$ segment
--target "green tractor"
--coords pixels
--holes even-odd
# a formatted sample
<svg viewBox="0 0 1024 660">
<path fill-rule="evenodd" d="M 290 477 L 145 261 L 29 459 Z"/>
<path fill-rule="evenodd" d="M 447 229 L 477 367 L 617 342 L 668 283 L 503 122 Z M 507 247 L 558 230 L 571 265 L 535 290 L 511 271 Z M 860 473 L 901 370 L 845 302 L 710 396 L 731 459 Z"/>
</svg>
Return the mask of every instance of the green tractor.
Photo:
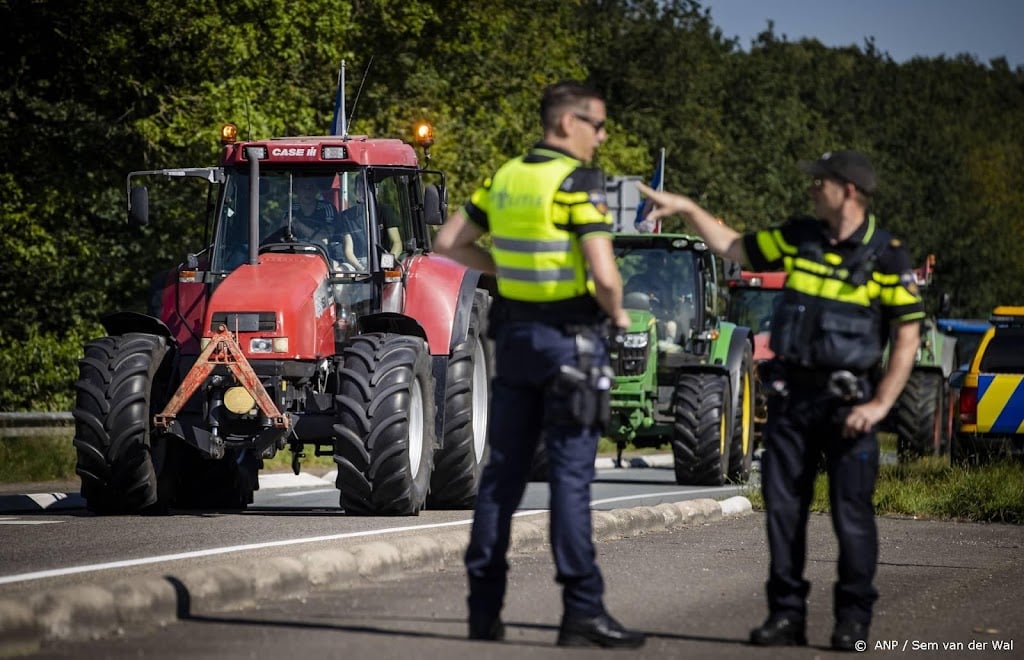
<svg viewBox="0 0 1024 660">
<path fill-rule="evenodd" d="M 953 410 L 949 379 L 957 365 L 957 339 L 940 331 L 935 315 L 936 307 L 940 315 L 948 312 L 948 296 L 935 294 L 931 288 L 935 256 L 929 255 L 924 266 L 914 270 L 915 282 L 924 297 L 928 314 L 921 327 L 921 340 L 913 368 L 907 383 L 879 430 L 895 434 L 899 460 L 909 460 L 928 455 L 942 456 L 947 453 L 953 424 Z M 888 346 L 884 357 L 888 360 Z"/>
<path fill-rule="evenodd" d="M 613 235 L 613 244 L 624 285 L 624 303 L 632 322 L 623 342 L 611 349 L 611 362 L 615 375 L 611 396 L 611 421 L 607 434 L 617 445 L 620 464 L 623 449 L 631 445 L 637 448 L 671 445 L 676 480 L 678 484 L 721 485 L 727 481 L 745 482 L 750 474 L 754 442 L 754 399 L 753 336 L 750 329 L 720 319 L 724 308 L 719 289 L 720 264 L 700 237 L 678 234 L 622 234 Z"/>
</svg>

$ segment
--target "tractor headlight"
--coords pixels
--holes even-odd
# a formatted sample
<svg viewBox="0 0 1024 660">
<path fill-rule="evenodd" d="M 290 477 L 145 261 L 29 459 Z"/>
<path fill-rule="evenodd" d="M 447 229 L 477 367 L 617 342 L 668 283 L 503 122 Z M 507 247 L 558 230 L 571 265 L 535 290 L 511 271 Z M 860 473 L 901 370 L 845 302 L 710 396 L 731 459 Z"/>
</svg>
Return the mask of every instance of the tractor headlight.
<svg viewBox="0 0 1024 660">
<path fill-rule="evenodd" d="M 287 337 L 254 337 L 250 339 L 249 352 L 253 354 L 262 353 L 284 353 L 288 352 L 289 342 Z"/>
<path fill-rule="evenodd" d="M 649 334 L 645 332 L 643 333 L 627 333 L 625 337 L 624 346 L 625 348 L 640 349 L 647 347 L 649 340 Z"/>
</svg>

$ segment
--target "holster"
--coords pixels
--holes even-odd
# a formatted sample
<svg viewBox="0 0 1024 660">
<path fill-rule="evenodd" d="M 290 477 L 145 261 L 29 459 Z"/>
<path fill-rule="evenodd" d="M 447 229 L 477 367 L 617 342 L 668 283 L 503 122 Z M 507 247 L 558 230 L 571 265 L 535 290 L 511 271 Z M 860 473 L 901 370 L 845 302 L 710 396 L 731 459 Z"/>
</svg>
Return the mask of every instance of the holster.
<svg viewBox="0 0 1024 660">
<path fill-rule="evenodd" d="M 562 365 L 558 373 L 548 384 L 546 389 L 545 422 L 556 425 L 577 425 L 585 427 L 595 427 L 604 432 L 610 420 L 610 392 L 613 380 L 613 373 L 610 367 L 599 363 L 597 348 L 598 335 L 593 328 L 575 332 L 577 366 Z"/>
</svg>

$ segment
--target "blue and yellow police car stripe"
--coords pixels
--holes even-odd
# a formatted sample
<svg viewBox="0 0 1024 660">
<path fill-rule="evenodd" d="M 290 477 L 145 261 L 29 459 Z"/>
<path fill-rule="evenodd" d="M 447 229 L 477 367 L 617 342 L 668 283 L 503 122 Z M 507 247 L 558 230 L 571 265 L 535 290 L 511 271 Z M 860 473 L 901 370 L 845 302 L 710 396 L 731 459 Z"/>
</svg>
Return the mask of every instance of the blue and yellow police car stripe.
<svg viewBox="0 0 1024 660">
<path fill-rule="evenodd" d="M 1024 374 L 978 374 L 977 433 L 987 433 L 1024 434 Z"/>
</svg>

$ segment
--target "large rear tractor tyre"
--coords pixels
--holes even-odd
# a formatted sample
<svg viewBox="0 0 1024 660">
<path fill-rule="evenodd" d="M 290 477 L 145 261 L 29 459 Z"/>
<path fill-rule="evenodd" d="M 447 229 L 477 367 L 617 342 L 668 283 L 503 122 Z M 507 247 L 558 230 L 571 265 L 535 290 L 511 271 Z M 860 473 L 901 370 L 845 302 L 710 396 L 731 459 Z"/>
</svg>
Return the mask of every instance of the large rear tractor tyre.
<svg viewBox="0 0 1024 660">
<path fill-rule="evenodd" d="M 486 327 L 489 299 L 487 292 L 478 290 L 473 308 L 466 339 L 454 348 L 447 369 L 445 400 L 444 437 L 440 450 L 435 453 L 435 465 L 432 473 L 428 507 L 436 509 L 469 509 L 474 505 L 481 472 L 489 453 L 487 439 L 490 391 L 490 380 L 493 368 L 493 349 L 486 337 Z"/>
<path fill-rule="evenodd" d="M 946 382 L 941 373 L 934 371 L 914 370 L 894 406 L 892 413 L 894 421 L 898 456 L 901 461 L 911 460 L 927 455 L 938 455 L 948 441 L 946 435 L 947 427 Z"/>
<path fill-rule="evenodd" d="M 430 356 L 425 342 L 418 337 L 378 333 L 355 336 L 344 350 L 344 366 L 339 373 L 339 394 L 334 398 L 336 411 L 334 460 L 338 466 L 337 486 L 340 492 L 340 505 L 348 515 L 417 515 L 426 502 L 436 444 L 434 390 L 430 367 Z"/>
<path fill-rule="evenodd" d="M 732 418 L 729 382 L 727 375 L 708 373 L 681 373 L 678 378 L 673 397 L 674 425 L 672 443 L 676 481 L 680 484 L 719 486 L 724 483 L 728 473 L 730 432 Z"/>
<path fill-rule="evenodd" d="M 100 338 L 87 343 L 84 356 L 79 362 L 79 379 L 75 382 L 76 398 L 73 414 L 75 421 L 74 445 L 77 453 L 76 473 L 82 478 L 81 492 L 90 511 L 101 514 L 122 514 L 166 510 L 167 502 L 159 502 L 159 484 L 164 466 L 162 450 L 154 461 L 152 417 L 165 401 L 170 358 L 170 353 L 166 338 L 154 335 L 133 333 L 121 336 Z"/>
<path fill-rule="evenodd" d="M 733 419 L 731 437 L 728 479 L 734 483 L 745 483 L 749 478 L 751 472 L 755 439 L 755 416 L 754 412 L 755 402 L 755 386 L 752 349 L 748 346 L 743 355 L 740 372 L 740 380 L 737 386 L 739 397 Z"/>
</svg>

